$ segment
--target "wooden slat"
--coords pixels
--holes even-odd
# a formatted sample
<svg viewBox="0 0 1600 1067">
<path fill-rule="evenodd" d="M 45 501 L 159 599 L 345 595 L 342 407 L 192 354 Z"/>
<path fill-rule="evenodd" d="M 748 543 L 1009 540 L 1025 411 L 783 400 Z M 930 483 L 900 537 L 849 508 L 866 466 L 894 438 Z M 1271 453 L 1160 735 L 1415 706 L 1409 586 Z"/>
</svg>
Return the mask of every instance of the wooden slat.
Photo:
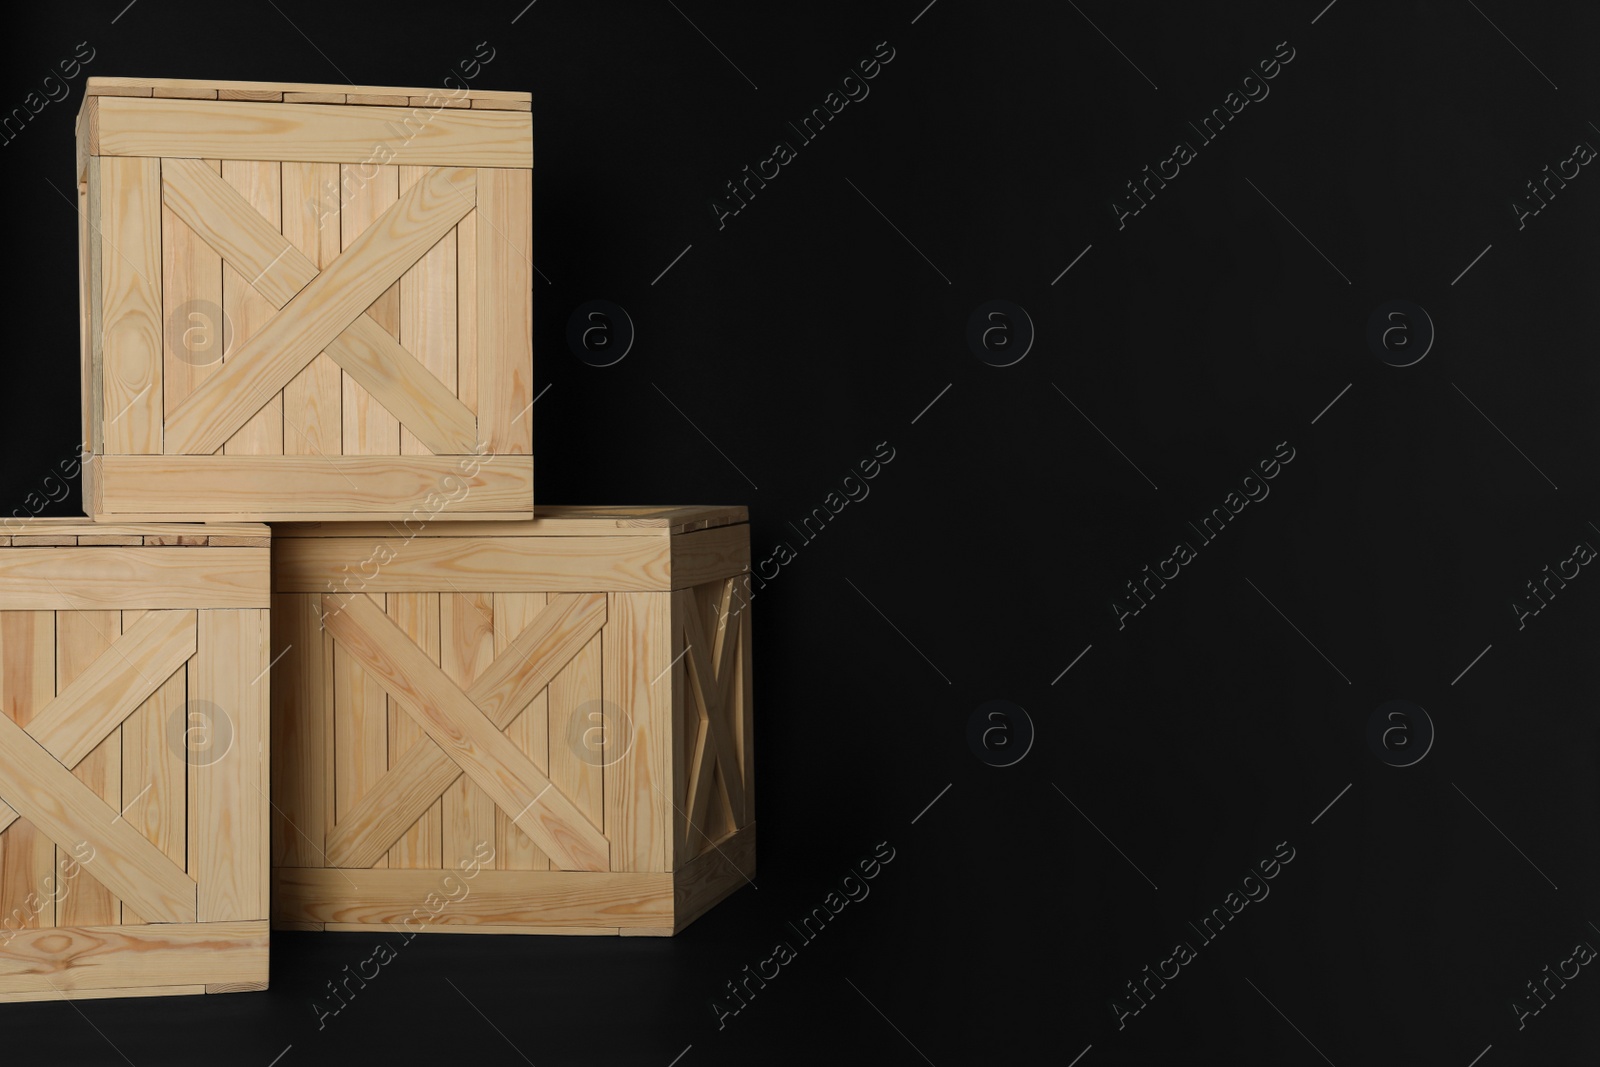
<svg viewBox="0 0 1600 1067">
<path fill-rule="evenodd" d="M 334 681 L 334 745 L 335 823 L 346 821 L 348 812 L 359 809 L 363 800 L 368 799 L 376 783 L 385 779 L 389 764 L 387 696 L 379 680 L 365 670 L 357 657 L 335 641 L 333 659 Z M 359 865 L 387 867 L 386 850 L 380 850 Z M 331 833 L 328 845 L 333 862 L 346 866 L 346 861 L 339 858 Z M 375 600 L 378 608 L 387 608 L 384 594 L 378 593 Z"/>
<path fill-rule="evenodd" d="M 102 234 L 104 191 L 99 157 L 92 154 L 85 155 L 87 138 L 79 136 L 79 149 L 82 160 L 83 183 L 80 201 L 87 213 L 86 219 L 80 221 L 90 229 L 79 240 L 87 245 L 89 258 L 86 272 L 80 271 L 84 289 L 83 298 L 89 305 L 87 320 L 88 340 L 87 363 L 82 369 L 87 394 L 81 409 L 84 419 L 82 430 L 83 439 L 94 455 L 103 455 L 105 450 L 104 426 L 105 410 L 103 390 L 104 296 L 104 256 L 111 253 Z M 91 515 L 97 514 L 95 491 L 96 467 L 91 463 L 82 471 L 85 507 Z M 92 131 L 97 113 L 97 101 L 86 100 L 81 122 L 86 132 Z"/>
<path fill-rule="evenodd" d="M 222 161 L 221 180 L 234 188 L 256 214 L 277 234 L 282 225 L 282 191 L 279 162 L 230 160 Z M 249 340 L 275 316 L 278 307 L 265 298 L 253 285 L 259 280 L 256 274 L 242 274 L 232 265 L 223 263 L 223 309 L 232 322 L 235 352 L 244 350 Z M 275 394 L 228 439 L 223 446 L 226 454 L 284 454 L 283 397 Z M 224 369 L 231 357 L 224 357 Z"/>
<path fill-rule="evenodd" d="M 410 829 L 403 833 L 389 850 L 388 866 L 392 868 L 437 869 L 455 864 L 456 858 L 447 863 L 443 862 L 445 801 L 435 801 Z M 436 665 L 441 663 L 441 596 L 436 593 L 396 593 L 387 595 L 387 611 L 402 632 L 429 656 Z M 430 744 L 419 725 L 399 706 L 390 699 L 388 710 L 388 755 L 391 768 L 416 744 Z"/>
<path fill-rule="evenodd" d="M 218 98 L 218 92 L 217 88 L 196 87 L 192 88 L 174 87 L 156 87 L 152 93 L 153 97 L 159 99 L 185 99 L 214 100 Z"/>
<path fill-rule="evenodd" d="M 326 617 L 325 625 L 340 646 L 352 654 L 387 687 L 436 743 L 506 811 L 518 813 L 512 819 L 564 870 L 606 870 L 607 841 L 567 799 L 554 790 L 528 757 L 511 744 L 464 692 L 424 657 L 367 598 L 357 597 L 344 603 L 341 610 Z M 329 613 L 339 606 L 333 597 L 323 596 L 323 607 Z"/>
<path fill-rule="evenodd" d="M 665 590 L 668 586 L 669 540 L 641 536 L 590 538 L 471 537 L 364 540 L 346 543 L 341 539 L 282 539 L 274 541 L 274 583 L 283 592 L 310 592 L 342 587 L 352 566 L 371 555 L 388 560 L 370 578 L 362 571 L 366 591 L 396 591 L 450 588 L 503 592 L 538 590 L 564 592 Z"/>
<path fill-rule="evenodd" d="M 737 708 L 735 719 L 735 740 L 743 773 L 744 795 L 744 810 L 739 817 L 741 826 L 753 826 L 756 818 L 754 792 L 754 775 L 753 680 L 752 674 L 753 658 L 751 610 L 747 603 L 736 611 L 739 633 L 731 692 Z"/>
<path fill-rule="evenodd" d="M 143 544 L 142 537 L 135 535 L 107 535 L 86 534 L 78 536 L 76 543 L 85 546 L 134 546 Z"/>
<path fill-rule="evenodd" d="M 164 199 L 173 166 L 205 168 L 220 182 L 220 161 L 170 160 L 163 162 L 163 203 L 161 209 L 161 246 L 163 266 L 163 322 L 178 330 L 177 336 L 165 338 L 163 349 L 162 397 L 164 414 L 169 416 L 196 386 L 220 366 L 226 337 L 225 324 L 215 313 L 223 308 L 223 267 L 220 255 L 178 215 Z M 175 321 L 175 317 L 186 304 L 190 307 Z"/>
<path fill-rule="evenodd" d="M 38 991 L 55 1000 L 54 990 L 75 991 L 135 986 L 145 988 L 242 980 L 249 975 L 265 981 L 268 965 L 268 925 L 265 921 L 206 923 L 185 922 L 135 927 L 110 926 L 23 932 L 0 946 L 0 994 Z"/>
<path fill-rule="evenodd" d="M 477 212 L 475 207 L 459 221 L 456 228 L 457 258 L 457 395 L 465 407 L 476 415 L 478 391 L 477 338 L 478 327 L 477 250 Z"/>
<path fill-rule="evenodd" d="M 283 102 L 283 90 L 273 89 L 242 88 L 221 88 L 218 94 L 218 100 L 269 102 Z"/>
<path fill-rule="evenodd" d="M 266 919 L 270 836 L 267 799 L 268 684 L 262 675 L 269 662 L 269 623 L 267 610 L 209 610 L 198 613 L 196 658 L 188 674 L 191 710 L 208 702 L 231 720 L 232 743 L 223 756 L 208 747 L 190 747 L 190 832 L 197 864 L 192 868 L 199 885 L 196 919 L 203 922 Z"/>
<path fill-rule="evenodd" d="M 409 106 L 409 97 L 426 95 L 429 90 L 416 88 L 364 86 L 324 83 L 272 82 L 207 79 L 200 80 L 109 77 L 96 76 L 86 79 L 85 96 L 125 94 L 151 96 L 172 98 L 215 99 L 219 90 L 263 90 L 282 94 L 286 99 L 290 94 L 377 95 L 395 99 L 399 105 Z M 477 89 L 450 90 L 450 95 L 474 101 L 481 100 L 511 107 L 531 104 L 531 94 L 527 92 Z"/>
<path fill-rule="evenodd" d="M 58 516 L 36 516 L 25 527 L 31 531 L 70 535 L 108 535 L 142 537 L 161 536 L 172 534 L 197 536 L 203 538 L 212 535 L 242 536 L 259 538 L 269 536 L 269 528 L 263 524 L 240 522 L 174 522 L 129 524 L 99 523 L 84 517 Z"/>
<path fill-rule="evenodd" d="M 54 695 L 55 619 L 52 611 L 4 611 L 0 613 L 0 713 L 21 727 L 31 726 L 35 715 L 46 707 Z M 56 887 L 55 844 L 40 828 L 21 820 L 0 835 L 0 927 L 6 930 L 55 927 L 55 892 L 40 892 L 46 887 Z"/>
<path fill-rule="evenodd" d="M 162 452 L 162 270 L 160 230 L 160 161 L 156 159 L 107 159 L 99 162 L 99 201 L 101 310 L 97 321 L 101 324 L 100 353 L 104 452 L 119 454 L 146 454 Z"/>
<path fill-rule="evenodd" d="M 674 932 L 680 931 L 721 900 L 747 885 L 752 884 L 756 871 L 756 826 L 752 824 L 717 842 L 715 846 L 687 863 L 674 874 Z"/>
<path fill-rule="evenodd" d="M 338 209 L 340 171 L 338 165 L 293 162 L 282 164 L 284 207 L 282 235 L 318 272 L 331 265 L 340 252 Z M 342 449 L 341 370 L 324 351 L 284 387 L 284 454 L 337 455 Z"/>
<path fill-rule="evenodd" d="M 64 760 L 39 736 L 47 718 L 70 727 L 88 717 L 82 713 L 96 711 L 93 705 L 62 717 L 52 716 L 53 707 L 69 694 L 72 686 L 98 665 L 101 675 L 108 665 L 103 662 L 107 655 L 115 657 L 124 650 L 109 651 L 121 634 L 120 611 L 59 612 L 56 622 L 56 699 L 35 721 L 31 736 L 114 811 L 120 811 L 121 753 L 119 723 L 135 705 L 129 703 L 114 720 L 90 728 L 91 736 L 82 739 L 76 759 Z M 57 926 L 115 925 L 121 921 L 121 903 L 92 874 L 82 873 L 74 880 L 71 890 L 57 900 Z M 71 850 L 57 845 L 57 866 L 72 862 Z"/>
<path fill-rule="evenodd" d="M 549 731 L 549 700 L 547 687 L 538 691 L 520 712 L 516 713 L 504 730 L 507 738 L 528 756 L 540 770 L 548 773 Z M 543 592 L 493 594 L 496 655 L 501 658 L 521 634 L 531 626 L 546 607 L 547 597 Z M 496 868 L 503 870 L 547 870 L 550 866 L 549 859 L 511 819 L 508 813 L 496 809 Z M 484 701 L 479 693 L 469 693 L 482 708 Z M 604 607 L 603 597 L 597 597 L 599 609 Z M 501 717 L 491 710 L 489 714 L 499 722 Z"/>
<path fill-rule="evenodd" d="M 454 396 L 457 391 L 457 296 L 456 291 L 457 249 L 455 232 L 447 234 L 402 276 L 400 283 L 398 339 L 403 347 Z M 408 428 L 402 428 L 401 454 L 428 454 L 433 450 Z M 408 189 L 427 174 L 425 167 L 400 167 L 399 172 L 401 190 Z"/>
<path fill-rule="evenodd" d="M 347 94 L 340 92 L 284 92 L 283 97 L 283 103 L 307 103 L 346 104 Z"/>
<path fill-rule="evenodd" d="M 121 732 L 123 748 L 122 817 L 177 865 L 187 863 L 187 767 L 182 749 L 173 745 L 168 725 L 183 716 L 187 701 L 187 668 L 179 668 L 125 721 Z M 132 905 L 124 904 L 123 923 L 136 925 L 147 921 Z M 124 612 L 124 624 L 135 612 Z"/>
<path fill-rule="evenodd" d="M 605 872 L 482 870 L 469 882 L 471 893 L 450 905 L 446 913 L 454 923 L 538 927 L 551 926 L 656 927 L 672 924 L 672 874 L 621 874 Z M 274 872 L 274 908 L 284 920 L 336 923 L 357 922 L 416 929 L 429 914 L 420 904 L 438 889 L 439 872 L 383 870 L 345 871 L 282 867 Z"/>
<path fill-rule="evenodd" d="M 82 1001 L 91 1000 L 194 995 L 203 995 L 206 991 L 205 985 L 157 985 L 157 986 L 56 991 L 43 989 L 0 993 L 0 1003 L 11 1003 L 53 1001 Z"/>
<path fill-rule="evenodd" d="M 407 537 L 499 536 L 653 536 L 662 538 L 709 528 L 743 524 L 749 520 L 746 507 L 577 507 L 540 503 L 536 519 L 507 522 L 416 524 L 405 529 Z M 332 525 L 296 522 L 276 526 L 275 536 L 286 538 L 382 537 L 394 534 L 393 527 L 377 522 Z"/>
<path fill-rule="evenodd" d="M 0 610 L 183 609 L 201 607 L 265 607 L 269 601 L 268 578 L 263 562 L 268 550 L 253 548 L 146 548 L 93 547 L 68 550 L 0 550 Z"/>
<path fill-rule="evenodd" d="M 276 594 L 272 599 L 271 621 L 273 670 L 269 676 L 272 713 L 272 864 L 290 866 L 319 865 L 324 863 L 324 834 L 328 817 L 324 809 L 322 773 L 325 763 L 325 717 L 332 715 L 333 707 L 324 702 L 326 664 L 324 660 L 317 599 L 310 595 Z"/>
<path fill-rule="evenodd" d="M 549 744 L 548 775 L 555 788 L 570 799 L 594 825 L 604 830 L 603 739 L 605 731 L 617 725 L 607 721 L 602 708 L 602 641 L 596 638 L 586 643 L 550 684 L 548 694 L 550 732 L 553 743 Z"/>
<path fill-rule="evenodd" d="M 409 190 L 383 217 L 360 234 L 331 267 L 317 275 L 285 305 L 282 312 L 244 344 L 228 364 L 201 384 L 167 421 L 167 450 L 204 455 L 220 445 L 227 435 L 274 396 L 444 234 L 473 204 L 475 172 L 458 168 L 438 170 Z"/>
<path fill-rule="evenodd" d="M 448 518 L 486 514 L 498 508 L 514 515 L 532 510 L 533 457 L 506 456 L 482 465 L 475 474 L 461 474 L 463 459 L 447 456 L 380 457 L 374 456 L 107 456 L 97 463 L 104 514 L 131 521 L 131 515 L 158 519 L 207 512 L 232 518 L 349 517 L 443 522 Z"/>
<path fill-rule="evenodd" d="M 532 242 L 531 237 L 531 170 L 478 170 L 476 231 L 478 315 L 476 338 L 478 436 L 495 455 L 532 453 L 533 394 L 531 343 Z"/>
<path fill-rule="evenodd" d="M 395 112 L 381 107 L 172 100 L 130 100 L 98 98 L 98 122 L 90 131 L 90 154 L 103 156 L 278 159 L 312 162 L 359 163 L 371 160 L 375 144 L 389 145 L 391 163 L 407 165 L 527 168 L 532 166 L 532 116 L 518 112 L 472 109 L 441 111 L 432 115 L 414 137 L 395 137 Z"/>
<path fill-rule="evenodd" d="M 347 101 L 351 105 L 365 105 L 409 107 L 409 96 L 405 94 L 387 93 L 366 93 L 350 92 Z"/>
<path fill-rule="evenodd" d="M 712 666 L 713 654 L 718 661 L 731 662 L 732 652 L 723 645 L 738 633 L 736 629 L 718 626 L 714 631 L 706 625 L 693 589 L 677 593 L 681 610 L 685 613 L 684 626 L 690 639 L 686 658 L 689 666 L 686 681 L 706 720 L 710 745 L 732 808 L 741 813 L 744 809 L 742 778 L 732 732 L 725 709 L 724 690 L 732 676 L 720 677 Z M 714 633 L 721 639 L 715 649 L 706 648 L 708 638 Z M 693 833 L 688 838 L 693 845 Z"/>
<path fill-rule="evenodd" d="M 440 624 L 442 643 L 441 669 L 446 677 L 466 691 L 494 660 L 493 594 L 452 592 L 440 597 Z M 443 793 L 443 866 L 450 869 L 471 861 L 485 847 L 492 848 L 497 841 L 495 801 L 472 776 L 464 774 Z M 506 811 L 508 816 L 515 815 L 516 807 Z"/>
<path fill-rule="evenodd" d="M 399 167 L 346 165 L 341 168 L 342 201 L 340 217 L 341 247 L 347 250 L 400 199 Z M 396 455 L 400 450 L 399 424 L 397 418 L 383 407 L 355 375 L 354 368 L 346 368 L 342 384 L 343 454 Z M 366 313 L 389 338 L 399 339 L 399 284 L 397 280 L 372 302 Z M 368 345 L 372 352 L 378 351 L 377 345 Z"/>
<path fill-rule="evenodd" d="M 195 653 L 195 611 L 176 610 L 148 612 L 122 636 L 115 612 L 64 612 L 56 627 L 58 640 L 57 673 L 60 689 L 54 700 L 36 712 L 28 730 L 33 739 L 66 768 L 75 769 L 105 744 L 117 742 L 116 728 Z M 0 832 L 18 816 L 0 803 Z M 103 772 L 108 779 L 121 777 L 112 766 Z M 97 772 L 91 771 L 78 776 L 88 784 Z M 118 800 L 114 795 L 101 795 L 109 803 Z M 103 755 L 96 767 L 107 764 Z"/>
<path fill-rule="evenodd" d="M 93 858 L 83 863 L 83 869 L 149 919 L 170 922 L 195 921 L 195 883 L 185 873 L 89 789 L 70 774 L 8 717 L 0 717 L 0 796 L 52 840 L 74 850 L 83 845 L 91 849 Z"/>
<path fill-rule="evenodd" d="M 466 697 L 499 729 L 507 727 L 605 624 L 603 596 L 559 595 L 533 621 L 521 629 L 473 684 Z M 338 824 L 328 837 L 329 861 L 339 866 L 366 867 L 461 775 L 461 769 L 438 745 L 413 745 L 353 810 L 340 813 Z"/>
<path fill-rule="evenodd" d="M 749 572 L 751 563 L 748 525 L 722 527 L 684 534 L 673 538 L 672 589 L 685 589 L 708 582 Z"/>
<path fill-rule="evenodd" d="M 683 671 L 671 663 L 677 651 L 670 592 L 619 592 L 608 594 L 608 624 L 602 636 L 604 683 L 607 699 L 618 705 L 631 721 L 631 735 L 608 731 L 605 782 L 606 831 L 611 842 L 612 870 L 640 872 L 669 870 L 673 857 L 673 834 L 682 821 L 668 797 L 684 773 L 681 765 L 675 767 L 674 709 L 683 707 Z M 624 751 L 613 761 L 610 744 Z"/>
</svg>

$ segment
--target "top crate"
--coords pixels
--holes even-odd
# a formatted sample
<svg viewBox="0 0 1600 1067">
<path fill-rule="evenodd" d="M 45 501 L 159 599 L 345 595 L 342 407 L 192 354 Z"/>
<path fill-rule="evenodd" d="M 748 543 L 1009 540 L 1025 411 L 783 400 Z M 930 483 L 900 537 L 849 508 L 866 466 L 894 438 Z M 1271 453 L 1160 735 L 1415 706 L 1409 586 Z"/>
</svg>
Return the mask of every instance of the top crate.
<svg viewBox="0 0 1600 1067">
<path fill-rule="evenodd" d="M 84 435 L 93 461 L 85 465 L 85 512 L 98 521 L 464 519 L 526 519 L 532 516 L 531 195 L 531 97 L 525 93 L 316 85 L 89 78 L 77 125 Z"/>
</svg>

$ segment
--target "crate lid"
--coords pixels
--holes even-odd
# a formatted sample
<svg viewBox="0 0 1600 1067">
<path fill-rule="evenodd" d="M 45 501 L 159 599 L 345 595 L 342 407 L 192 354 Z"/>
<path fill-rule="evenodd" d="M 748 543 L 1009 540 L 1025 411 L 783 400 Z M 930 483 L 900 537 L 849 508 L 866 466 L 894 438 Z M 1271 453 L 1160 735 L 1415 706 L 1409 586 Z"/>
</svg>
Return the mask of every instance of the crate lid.
<svg viewBox="0 0 1600 1067">
<path fill-rule="evenodd" d="M 242 522 L 203 523 L 147 523 L 131 524 L 97 523 L 85 517 L 63 516 L 37 516 L 0 525 L 0 547 L 31 547 L 173 545 L 232 547 L 267 546 L 270 542 L 270 529 L 265 524 Z"/>
<path fill-rule="evenodd" d="M 673 535 L 748 522 L 748 509 L 743 506 L 552 506 L 536 505 L 536 518 L 531 521 L 452 521 L 446 517 L 436 521 L 409 524 L 396 522 L 286 523 L 273 525 L 273 534 L 280 538 L 298 537 L 487 536 L 540 536 Z"/>
<path fill-rule="evenodd" d="M 413 107 L 464 107 L 495 110 L 531 111 L 531 93 L 475 89 L 457 90 L 440 87 L 384 87 L 313 83 L 257 82 L 210 79 L 193 80 L 113 77 L 89 77 L 85 86 L 84 97 L 110 96 L 199 99 L 295 103 Z"/>
</svg>

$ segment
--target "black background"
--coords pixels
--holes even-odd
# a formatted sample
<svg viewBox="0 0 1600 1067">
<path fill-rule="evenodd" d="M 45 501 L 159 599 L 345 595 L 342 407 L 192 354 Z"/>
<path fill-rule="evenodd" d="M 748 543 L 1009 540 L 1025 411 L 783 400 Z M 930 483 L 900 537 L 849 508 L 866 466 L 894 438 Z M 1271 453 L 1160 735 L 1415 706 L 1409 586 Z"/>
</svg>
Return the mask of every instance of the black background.
<svg viewBox="0 0 1600 1067">
<path fill-rule="evenodd" d="M 310 1005 L 378 936 L 275 934 L 270 992 L 222 997 L 0 1005 L 7 1056 L 91 1064 L 424 1062 L 682 1064 L 787 1062 L 1179 1064 L 1592 1064 L 1600 1061 L 1600 970 L 1589 966 L 1520 1031 L 1511 1001 L 1583 940 L 1600 947 L 1600 724 L 1593 656 L 1600 582 L 1585 569 L 1520 630 L 1512 599 L 1600 531 L 1595 494 L 1600 177 L 1590 165 L 1520 230 L 1511 203 L 1581 140 L 1600 147 L 1596 14 L 1589 5 L 1349 0 L 1284 3 L 707 3 L 365 4 L 112 2 L 9 10 L 0 105 L 15 107 L 83 40 L 96 50 L 64 102 L 50 104 L 0 151 L 8 214 L 3 506 L 17 515 L 79 441 L 72 126 L 86 75 L 437 85 L 483 41 L 495 50 L 474 87 L 532 90 L 535 103 L 535 336 L 538 499 L 570 503 L 749 503 L 758 561 L 787 541 L 796 552 L 755 599 L 758 878 L 675 939 L 420 937 L 321 1030 Z M 709 1003 L 881 841 L 896 855 L 857 901 L 720 1030 Z M 885 40 L 895 57 L 796 160 L 720 229 L 708 202 Z M 620 364 L 594 368 L 567 348 L 567 316 L 592 298 L 624 306 L 638 337 Z M 1025 307 L 1038 336 L 1021 363 L 992 367 L 967 347 L 968 315 L 993 298 Z M 1392 698 L 1424 706 L 1438 734 L 1422 763 L 1389 767 L 1367 743 L 1368 716 Z M 1369 313 L 1395 298 L 1425 307 L 1438 337 L 1420 364 L 1390 367 L 1367 343 Z M 996 698 L 1024 707 L 1037 735 L 1020 763 L 992 768 L 967 743 L 973 710 Z M 1213 944 L 1189 930 L 1282 841 L 1296 856 Z M 1296 456 L 1212 545 L 1188 531 L 1283 441 Z M 1282 41 L 1295 56 L 1211 145 L 1188 131 Z M 809 544 L 790 529 L 884 441 L 896 458 Z M 1120 1030 L 1109 1001 L 1183 939 L 1199 956 Z M 1121 630 L 1111 600 L 1182 540 L 1199 555 Z M 1120 230 L 1111 202 L 1181 139 L 1199 155 Z"/>
</svg>

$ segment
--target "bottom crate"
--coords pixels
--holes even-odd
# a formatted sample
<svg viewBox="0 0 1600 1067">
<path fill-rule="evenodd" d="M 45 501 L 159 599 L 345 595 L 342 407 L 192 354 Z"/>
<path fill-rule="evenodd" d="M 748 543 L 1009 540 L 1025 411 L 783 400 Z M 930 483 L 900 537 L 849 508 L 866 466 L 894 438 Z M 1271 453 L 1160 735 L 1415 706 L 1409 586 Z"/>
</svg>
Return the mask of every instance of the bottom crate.
<svg viewBox="0 0 1600 1067">
<path fill-rule="evenodd" d="M 383 524 L 280 525 L 274 529 L 274 802 L 272 919 L 279 928 L 671 935 L 751 879 L 755 867 L 749 535 L 746 511 L 740 507 L 546 508 L 531 522 L 429 523 L 410 531 Z"/>
</svg>

